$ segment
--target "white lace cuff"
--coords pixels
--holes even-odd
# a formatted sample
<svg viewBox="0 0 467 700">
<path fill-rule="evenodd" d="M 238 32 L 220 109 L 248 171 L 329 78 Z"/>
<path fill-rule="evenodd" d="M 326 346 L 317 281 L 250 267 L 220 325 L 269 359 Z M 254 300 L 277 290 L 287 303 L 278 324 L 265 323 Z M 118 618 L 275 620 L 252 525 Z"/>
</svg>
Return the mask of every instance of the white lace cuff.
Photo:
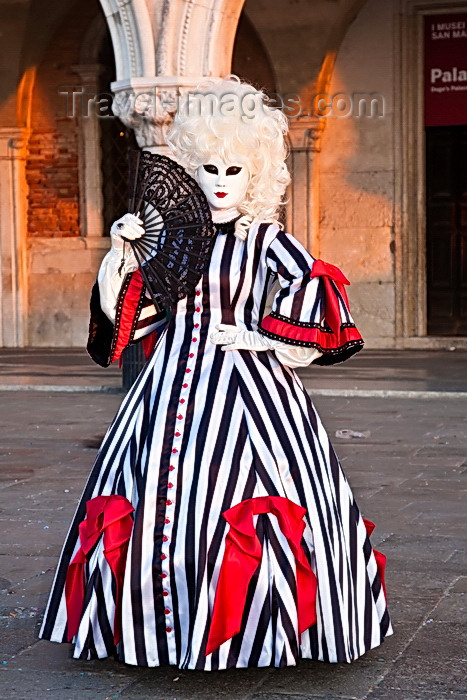
<svg viewBox="0 0 467 700">
<path fill-rule="evenodd" d="M 286 366 L 292 368 L 306 367 L 323 354 L 314 348 L 294 346 L 278 342 L 274 349 L 274 351 L 279 361 Z"/>
<path fill-rule="evenodd" d="M 116 305 L 117 298 L 125 275 L 138 269 L 138 264 L 131 247 L 128 243 L 125 247 L 125 257 L 122 265 L 122 253 L 112 248 L 103 259 L 97 276 L 99 288 L 101 307 L 103 311 L 112 323 L 115 323 Z"/>
</svg>

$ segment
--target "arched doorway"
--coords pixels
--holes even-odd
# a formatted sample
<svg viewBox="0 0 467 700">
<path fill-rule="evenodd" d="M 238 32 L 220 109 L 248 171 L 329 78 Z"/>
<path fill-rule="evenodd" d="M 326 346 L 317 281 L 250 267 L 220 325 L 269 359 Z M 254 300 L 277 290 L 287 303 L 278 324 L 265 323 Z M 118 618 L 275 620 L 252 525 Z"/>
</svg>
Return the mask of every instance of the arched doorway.
<svg viewBox="0 0 467 700">
<path fill-rule="evenodd" d="M 29 344 L 37 346 L 84 346 L 87 334 L 89 294 L 101 260 L 109 247 L 108 235 L 111 222 L 126 209 L 126 149 L 133 136 L 113 115 L 101 118 L 97 103 L 106 94 L 111 104 L 110 82 L 115 77 L 115 62 L 108 28 L 99 0 L 87 0 L 71 7 L 56 28 L 38 63 L 34 87 L 31 93 L 31 128 L 26 174 L 29 191 L 27 230 L 29 242 Z"/>
<path fill-rule="evenodd" d="M 233 73 L 271 94 L 276 91 L 276 81 L 270 58 L 266 50 L 258 32 L 244 10 L 240 16 L 234 46 L 232 60 L 232 73 Z"/>
</svg>

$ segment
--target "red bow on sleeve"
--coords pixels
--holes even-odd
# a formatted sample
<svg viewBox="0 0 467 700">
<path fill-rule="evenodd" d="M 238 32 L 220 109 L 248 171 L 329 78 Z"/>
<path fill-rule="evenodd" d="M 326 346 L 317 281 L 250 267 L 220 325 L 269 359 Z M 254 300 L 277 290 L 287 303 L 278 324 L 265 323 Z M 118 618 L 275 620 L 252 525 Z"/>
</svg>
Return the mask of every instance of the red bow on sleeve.
<svg viewBox="0 0 467 700">
<path fill-rule="evenodd" d="M 127 498 L 117 495 L 99 496 L 88 501 L 86 505 L 86 519 L 79 524 L 79 535 L 81 546 L 67 570 L 65 586 L 65 593 L 68 624 L 67 629 L 69 642 L 77 634 L 81 619 L 85 593 L 85 565 L 92 550 L 103 533 L 104 555 L 110 567 L 115 578 L 116 587 L 114 629 L 114 644 L 120 642 L 120 625 L 121 603 L 125 565 L 128 543 L 132 532 L 133 522 L 131 513 L 135 510 Z"/>
<path fill-rule="evenodd" d="M 253 519 L 253 514 L 272 513 L 277 517 L 281 530 L 287 539 L 296 561 L 296 576 L 298 627 L 299 634 L 316 623 L 316 602 L 317 580 L 301 546 L 302 537 L 305 526 L 303 519 L 306 509 L 283 497 L 264 496 L 245 500 L 224 512 L 223 516 L 230 525 L 230 529 L 226 537 L 226 546 L 219 576 L 209 634 L 206 647 L 206 656 L 240 631 L 242 618 L 250 580 L 261 562 L 262 546 L 256 535 Z"/>
<path fill-rule="evenodd" d="M 344 285 L 350 285 L 349 281 L 338 267 L 318 259 L 314 261 L 310 277 L 312 278 L 320 276 L 323 277 L 326 292 L 325 309 L 325 319 L 327 323 L 336 335 L 339 335 L 341 324 L 341 315 L 339 305 L 339 299 L 330 281 L 334 282 L 347 307 L 349 306 L 348 299 Z"/>
</svg>

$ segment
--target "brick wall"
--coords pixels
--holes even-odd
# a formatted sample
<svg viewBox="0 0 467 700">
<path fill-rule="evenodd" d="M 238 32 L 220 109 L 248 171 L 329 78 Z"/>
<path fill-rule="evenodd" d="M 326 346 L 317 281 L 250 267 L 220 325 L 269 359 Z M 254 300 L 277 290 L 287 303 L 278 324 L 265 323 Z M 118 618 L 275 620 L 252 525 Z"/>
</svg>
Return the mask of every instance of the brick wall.
<svg viewBox="0 0 467 700">
<path fill-rule="evenodd" d="M 53 128 L 34 129 L 29 144 L 29 154 L 27 166 L 27 180 L 29 188 L 28 213 L 28 231 L 30 236 L 39 237 L 62 237 L 79 236 L 79 181 L 76 125 L 70 120 L 65 121 L 57 119 Z"/>
<path fill-rule="evenodd" d="M 72 66 L 79 63 L 80 50 L 86 31 L 98 13 L 103 13 L 98 0 L 83 0 L 71 11 L 51 40 L 38 67 L 32 101 L 32 129 L 27 166 L 27 181 L 29 189 L 28 214 L 28 231 L 30 237 L 72 237 L 80 235 L 79 206 L 78 133 L 79 119 L 66 117 L 66 96 L 58 93 L 62 85 L 79 85 L 80 77 L 72 71 Z"/>
</svg>

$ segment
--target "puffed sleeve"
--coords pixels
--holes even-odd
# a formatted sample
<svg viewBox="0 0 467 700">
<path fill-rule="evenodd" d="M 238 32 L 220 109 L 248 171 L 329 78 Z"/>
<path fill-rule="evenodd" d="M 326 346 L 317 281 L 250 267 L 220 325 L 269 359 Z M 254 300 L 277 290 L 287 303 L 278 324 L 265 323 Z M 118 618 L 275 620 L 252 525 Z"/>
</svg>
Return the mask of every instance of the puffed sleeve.
<svg viewBox="0 0 467 700">
<path fill-rule="evenodd" d="M 280 283 L 280 288 L 273 301 L 271 313 L 263 318 L 258 329 L 261 334 L 289 345 L 317 349 L 322 354 L 313 360 L 313 364 L 328 365 L 344 361 L 359 351 L 363 346 L 363 341 L 351 316 L 345 287 L 349 282 L 337 267 L 321 260 L 315 260 L 293 236 L 279 231 L 267 248 L 266 255 L 266 265 L 277 277 Z"/>
<path fill-rule="evenodd" d="M 100 301 L 101 309 L 114 325 L 115 321 L 117 300 L 125 275 L 138 269 L 138 264 L 132 250 L 130 245 L 127 245 L 123 256 L 117 251 L 111 248 L 102 261 L 98 273 L 97 279 L 99 287 Z"/>
</svg>

